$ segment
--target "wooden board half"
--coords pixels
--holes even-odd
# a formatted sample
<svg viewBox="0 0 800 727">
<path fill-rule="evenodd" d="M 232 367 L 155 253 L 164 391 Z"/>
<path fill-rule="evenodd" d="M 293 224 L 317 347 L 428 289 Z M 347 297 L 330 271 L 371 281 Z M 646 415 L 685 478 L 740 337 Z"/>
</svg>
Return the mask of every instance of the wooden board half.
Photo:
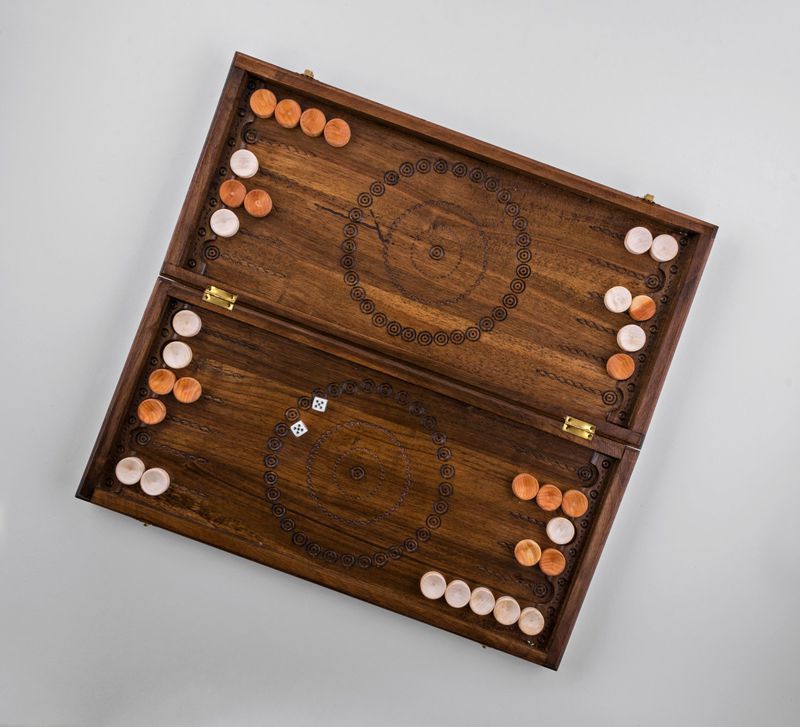
<svg viewBox="0 0 800 727">
<path fill-rule="evenodd" d="M 82 483 L 78 495 L 103 506 L 280 569 L 552 668 L 557 667 L 637 453 L 614 443 L 587 442 L 540 430 L 480 409 L 393 374 L 388 359 L 374 358 L 372 367 L 348 358 L 348 350 L 329 337 L 309 333 L 266 314 L 239 309 L 227 314 L 200 301 L 195 289 L 159 280 Z M 536 606 L 545 617 L 545 630 L 534 638 L 485 616 L 422 597 L 418 579 L 431 569 L 517 600 L 521 607 Z M 561 547 L 549 543 L 544 526 L 556 513 L 514 497 L 510 481 L 523 470 L 563 490 L 579 489 L 591 503 L 587 515 L 575 519 L 576 539 Z M 168 410 L 164 422 L 145 427 L 135 415 L 140 401 L 155 396 L 147 383 L 151 372 L 163 366 L 163 347 L 179 339 L 192 347 L 192 362 L 177 375 L 195 377 L 204 387 L 200 401 L 184 405 L 169 395 L 159 397 Z M 137 485 L 122 486 L 114 476 L 115 462 L 130 455 L 170 473 L 171 486 L 162 496 L 148 497 Z M 513 557 L 515 543 L 528 537 L 562 552 L 568 565 L 562 575 L 549 578 L 537 567 L 521 567 Z M 176 311 L 186 309 L 197 311 L 204 324 L 199 334 L 189 339 L 177 336 L 170 323 Z M 324 414 L 310 409 L 315 394 L 329 400 Z M 309 431 L 296 438 L 288 428 L 301 419 Z"/>
<path fill-rule="evenodd" d="M 237 54 L 168 254 L 164 274 L 198 285 L 214 284 L 238 294 L 244 303 L 267 310 L 433 372 L 502 401 L 562 418 L 568 414 L 593 423 L 599 432 L 636 446 L 641 444 L 716 230 L 712 225 L 592 183 L 254 59 Z M 255 153 L 260 169 L 245 185 L 269 191 L 274 205 L 271 215 L 256 219 L 237 209 L 241 230 L 231 239 L 213 235 L 208 219 L 220 208 L 219 186 L 231 177 L 230 154 L 241 148 Z M 248 104 L 253 92 L 262 88 L 347 121 L 353 131 L 350 143 L 342 149 L 255 115 Z M 635 295 L 646 294 L 656 302 L 656 317 L 643 324 L 648 343 L 634 355 L 636 370 L 630 379 L 618 383 L 607 374 L 605 363 L 617 350 L 616 331 L 633 321 L 625 314 L 610 313 L 603 305 L 603 292 L 615 285 L 625 285 Z M 654 235 L 669 233 L 680 241 L 679 255 L 667 264 L 629 253 L 622 244 L 626 231 L 636 226 L 646 226 Z"/>
</svg>

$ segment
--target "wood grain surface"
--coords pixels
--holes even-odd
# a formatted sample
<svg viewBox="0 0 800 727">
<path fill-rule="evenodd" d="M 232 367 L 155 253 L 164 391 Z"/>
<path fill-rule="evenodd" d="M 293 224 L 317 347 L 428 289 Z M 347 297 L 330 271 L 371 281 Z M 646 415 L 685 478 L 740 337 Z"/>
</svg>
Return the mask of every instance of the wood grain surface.
<svg viewBox="0 0 800 727">
<path fill-rule="evenodd" d="M 555 169 L 237 53 L 162 268 L 78 492 L 77 496 L 547 666 L 557 668 L 638 453 L 713 239 L 714 226 Z M 655 314 L 643 323 L 647 343 L 630 357 L 635 367 L 625 381 L 616 381 L 605 365 L 619 350 L 615 336 L 630 316 L 607 310 L 603 294 L 615 285 L 654 300 Z M 666 263 L 625 250 L 624 235 L 637 225 L 678 241 L 678 256 Z M 144 427 L 136 416 L 142 401 L 169 389 L 160 372 L 166 364 L 178 367 L 183 381 L 160 424 Z M 425 598 L 420 578 L 431 570 L 437 583 L 463 581 L 456 603 L 477 592 L 474 607 L 450 607 L 444 598 Z M 118 461 L 138 457 L 154 475 L 151 495 L 115 479 Z M 268 190 L 273 209 L 260 218 L 239 209 L 246 190 Z M 561 508 L 576 531 L 567 544 L 553 547 L 546 526 Z M 193 311 L 203 322 L 188 346 L 171 322 L 178 311 Z M 208 284 L 239 295 L 233 311 L 224 311 L 200 299 Z M 562 430 L 566 414 L 597 426 L 591 442 Z M 236 215 L 235 234 L 216 237 L 210 219 L 222 210 Z M 314 395 L 329 400 L 324 414 L 310 408 Z"/>
</svg>

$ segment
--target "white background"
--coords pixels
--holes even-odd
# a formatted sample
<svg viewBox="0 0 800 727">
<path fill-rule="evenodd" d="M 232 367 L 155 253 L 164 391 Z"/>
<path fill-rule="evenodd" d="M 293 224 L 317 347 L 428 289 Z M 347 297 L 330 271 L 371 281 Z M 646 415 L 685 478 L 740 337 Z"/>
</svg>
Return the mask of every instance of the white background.
<svg viewBox="0 0 800 727">
<path fill-rule="evenodd" d="M 347 2 L 3 2 L 0 17 L 0 204 L 2 208 L 0 410 L 0 725 L 458 725 L 789 725 L 798 721 L 800 495 L 798 353 L 798 132 L 798 4 L 791 2 Z M 294 70 L 310 68 L 329 83 L 636 195 L 653 192 L 658 202 L 720 225 L 719 234 L 640 459 L 558 674 L 72 498 L 168 243 L 233 53 L 237 49 Z"/>
</svg>

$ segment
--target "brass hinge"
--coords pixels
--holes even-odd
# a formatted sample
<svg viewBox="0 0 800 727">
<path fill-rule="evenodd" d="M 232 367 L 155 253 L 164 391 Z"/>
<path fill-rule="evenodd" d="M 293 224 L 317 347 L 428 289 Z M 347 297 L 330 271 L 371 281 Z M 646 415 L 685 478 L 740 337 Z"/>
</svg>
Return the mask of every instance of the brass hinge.
<svg viewBox="0 0 800 727">
<path fill-rule="evenodd" d="M 233 309 L 238 296 L 211 285 L 206 288 L 202 297 L 203 301 L 207 302 L 230 311 Z"/>
<path fill-rule="evenodd" d="M 566 416 L 561 430 L 567 432 L 581 438 L 588 440 L 592 440 L 596 431 L 596 426 L 589 423 L 570 416 Z"/>
<path fill-rule="evenodd" d="M 646 194 L 642 197 L 643 201 L 644 201 L 651 204 L 655 204 L 654 195 L 650 193 Z"/>
<path fill-rule="evenodd" d="M 303 71 L 303 75 L 309 78 L 314 79 L 314 72 L 310 69 L 306 69 Z"/>
</svg>

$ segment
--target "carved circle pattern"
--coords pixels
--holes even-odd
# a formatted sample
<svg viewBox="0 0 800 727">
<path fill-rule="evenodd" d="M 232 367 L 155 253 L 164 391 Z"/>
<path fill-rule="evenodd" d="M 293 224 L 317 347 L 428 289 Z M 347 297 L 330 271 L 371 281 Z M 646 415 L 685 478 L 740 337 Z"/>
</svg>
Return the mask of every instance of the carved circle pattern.
<svg viewBox="0 0 800 727">
<path fill-rule="evenodd" d="M 313 442 L 305 463 L 307 493 L 326 517 L 353 527 L 367 527 L 389 517 L 402 506 L 411 488 L 411 462 L 407 451 L 395 434 L 386 428 L 363 420 L 354 419 L 329 427 Z M 314 390 L 310 396 L 368 395 L 380 397 L 406 411 L 430 440 L 433 454 L 429 463 L 441 480 L 432 496 L 431 510 L 417 529 L 402 541 L 373 553 L 340 553 L 313 541 L 286 512 L 281 500 L 278 452 L 283 448 L 284 421 L 278 421 L 273 430 L 280 435 L 269 437 L 264 462 L 265 497 L 282 530 L 291 536 L 292 544 L 304 550 L 309 556 L 348 568 L 356 566 L 363 568 L 381 567 L 407 553 L 414 552 L 432 537 L 431 531 L 439 528 L 449 508 L 447 500 L 454 494 L 453 481 L 456 471 L 452 461 L 452 452 L 446 445 L 447 435 L 438 429 L 436 419 L 428 413 L 424 404 L 412 398 L 406 391 L 395 392 L 390 384 L 367 380 L 335 382 Z M 358 502 L 383 493 L 384 509 L 367 516 L 342 513 L 341 506 L 327 502 L 324 486 L 341 499 Z M 401 474 L 398 482 L 391 483 L 381 452 L 392 452 Z M 326 448 L 331 448 L 331 467 L 326 470 L 323 460 Z M 308 409 L 309 395 L 298 398 L 299 409 Z M 385 446 L 379 451 L 364 443 L 381 441 Z M 288 420 L 297 410 L 289 407 L 283 415 Z M 353 494 L 355 484 L 360 487 L 360 494 Z"/>
<path fill-rule="evenodd" d="M 358 303 L 361 313 L 371 316 L 372 324 L 386 330 L 387 334 L 409 343 L 415 342 L 422 346 L 455 344 L 478 341 L 482 334 L 493 330 L 495 323 L 506 320 L 508 313 L 518 305 L 518 296 L 523 293 L 531 273 L 530 235 L 527 231 L 528 220 L 520 214 L 520 205 L 513 202 L 510 190 L 501 188 L 497 179 L 490 177 L 479 166 L 469 169 L 462 161 L 451 164 L 441 157 L 433 161 L 423 157 L 414 163 L 407 161 L 400 164 L 397 171 L 389 170 L 384 173 L 382 181 L 372 181 L 368 191 L 357 195 L 356 205 L 348 214 L 349 222 L 343 226 L 344 239 L 341 248 L 344 254 L 339 261 L 344 271 L 344 281 L 351 289 L 351 298 Z M 506 216 L 510 217 L 515 236 L 518 264 L 508 292 L 502 294 L 499 305 L 464 330 L 418 331 L 390 318 L 386 313 L 376 310 L 376 306 L 359 284 L 359 276 L 356 271 L 359 229 L 375 197 L 386 193 L 386 186 L 395 186 L 417 173 L 426 174 L 432 171 L 438 174 L 452 173 L 454 177 L 483 187 L 486 192 L 492 194 Z M 469 296 L 485 277 L 488 266 L 489 243 L 477 220 L 460 206 L 445 201 L 426 201 L 410 206 L 391 223 L 381 241 L 383 260 L 389 279 L 406 298 L 428 305 L 447 305 L 458 302 Z M 402 279 L 399 267 L 392 257 L 398 248 L 392 242 L 393 235 L 407 217 L 434 214 L 436 210 L 454 213 L 453 219 L 460 219 L 478 238 L 478 243 L 469 247 L 462 245 L 451 252 L 438 243 L 427 247 L 420 238 L 414 236 L 410 248 L 402 250 L 409 254 L 411 266 L 421 276 L 414 286 Z M 442 273 L 432 279 L 458 278 L 465 253 L 478 250 L 477 275 L 468 275 L 463 286 L 450 297 L 435 297 L 423 284 L 432 277 L 430 261 L 446 263 Z"/>
</svg>

